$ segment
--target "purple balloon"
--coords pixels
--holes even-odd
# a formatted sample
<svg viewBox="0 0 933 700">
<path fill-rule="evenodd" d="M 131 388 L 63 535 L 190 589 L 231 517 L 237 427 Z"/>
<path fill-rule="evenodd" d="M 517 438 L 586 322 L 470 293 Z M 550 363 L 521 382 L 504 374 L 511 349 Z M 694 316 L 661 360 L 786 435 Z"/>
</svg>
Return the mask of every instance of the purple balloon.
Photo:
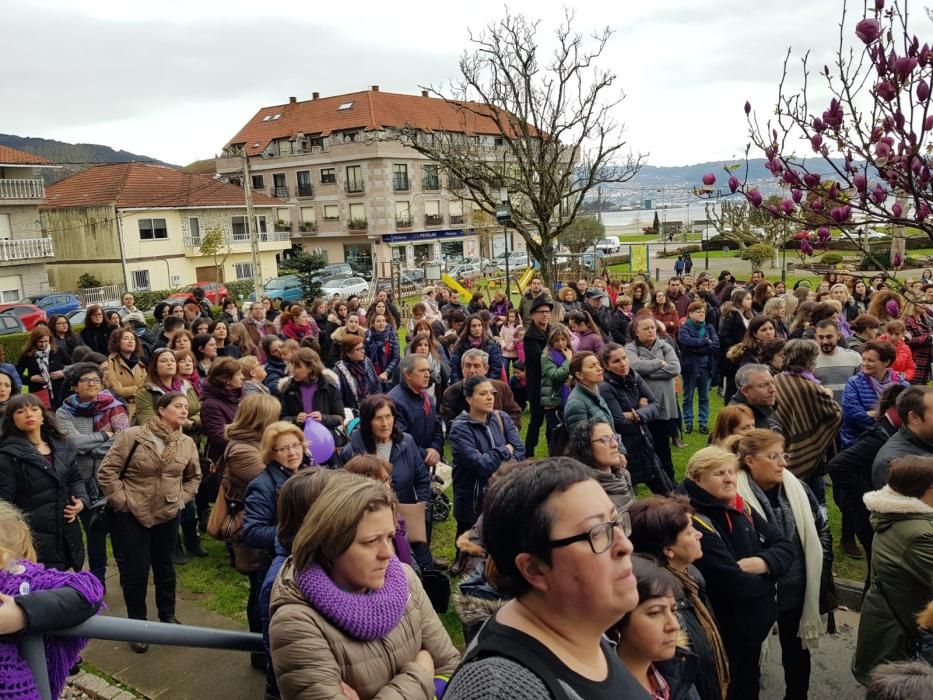
<svg viewBox="0 0 933 700">
<path fill-rule="evenodd" d="M 304 424 L 304 433 L 309 451 L 315 464 L 323 464 L 335 453 L 335 444 L 333 436 L 330 430 L 321 423 L 308 417 Z"/>
</svg>

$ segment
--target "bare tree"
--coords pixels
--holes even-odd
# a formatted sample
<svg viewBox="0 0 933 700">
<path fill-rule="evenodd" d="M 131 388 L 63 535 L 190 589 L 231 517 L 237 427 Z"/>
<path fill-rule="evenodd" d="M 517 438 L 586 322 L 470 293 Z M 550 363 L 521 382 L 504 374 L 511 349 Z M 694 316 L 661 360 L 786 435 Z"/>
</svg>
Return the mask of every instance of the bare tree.
<svg viewBox="0 0 933 700">
<path fill-rule="evenodd" d="M 746 202 L 724 200 L 718 208 L 707 202 L 706 209 L 707 217 L 719 236 L 726 240 L 734 242 L 742 249 L 758 242 L 751 231 L 750 214 L 750 207 Z"/>
<path fill-rule="evenodd" d="M 545 283 L 552 281 L 557 237 L 574 221 L 587 194 L 602 183 L 623 183 L 635 176 L 646 156 L 632 154 L 622 139 L 624 128 L 613 115 L 626 96 L 614 88 L 616 73 L 596 66 L 613 32 L 607 27 L 586 39 L 574 30 L 574 14 L 568 10 L 555 32 L 556 44 L 550 56 L 539 46 L 541 23 L 507 11 L 504 17 L 471 36 L 472 50 L 464 53 L 459 64 L 460 76 L 452 82 L 447 95 L 434 88 L 425 88 L 455 107 L 461 122 L 459 130 L 439 130 L 428 133 L 410 126 L 397 131 L 392 135 L 440 165 L 457 186 L 462 182 L 463 196 L 491 215 L 501 206 L 500 188 L 507 189 L 512 210 L 511 227 L 520 234 L 534 259 L 540 262 Z M 494 136 L 475 136 L 477 123 L 494 124 Z"/>
</svg>

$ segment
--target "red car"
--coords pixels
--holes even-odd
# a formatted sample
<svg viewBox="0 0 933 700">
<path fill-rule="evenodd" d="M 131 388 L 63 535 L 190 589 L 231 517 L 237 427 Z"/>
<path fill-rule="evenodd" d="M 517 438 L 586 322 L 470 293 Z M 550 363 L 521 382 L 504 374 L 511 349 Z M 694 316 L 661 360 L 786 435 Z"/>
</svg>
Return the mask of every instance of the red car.
<svg viewBox="0 0 933 700">
<path fill-rule="evenodd" d="M 32 331 L 39 322 L 47 322 L 46 313 L 36 305 L 23 303 L 7 303 L 5 304 L 0 304 L 0 314 L 9 314 L 14 315 L 19 318 L 27 331 Z"/>
<path fill-rule="evenodd" d="M 176 299 L 185 300 L 192 296 L 191 292 L 196 287 L 202 288 L 209 303 L 215 306 L 219 306 L 223 298 L 230 295 L 224 284 L 213 282 L 205 282 L 188 286 L 176 293 L 169 296 L 170 299 Z"/>
</svg>

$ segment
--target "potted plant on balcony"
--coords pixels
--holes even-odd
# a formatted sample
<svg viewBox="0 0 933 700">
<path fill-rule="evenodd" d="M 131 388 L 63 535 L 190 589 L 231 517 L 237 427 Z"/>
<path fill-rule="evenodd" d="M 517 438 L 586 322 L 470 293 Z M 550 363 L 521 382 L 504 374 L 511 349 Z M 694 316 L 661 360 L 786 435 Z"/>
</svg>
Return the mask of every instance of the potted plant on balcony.
<svg viewBox="0 0 933 700">
<path fill-rule="evenodd" d="M 351 219 L 348 223 L 348 229 L 353 230 L 366 230 L 368 224 L 366 219 Z"/>
<path fill-rule="evenodd" d="M 316 223 L 312 222 L 302 222 L 299 226 L 299 230 L 306 233 L 311 232 L 316 232 L 317 228 Z"/>
<path fill-rule="evenodd" d="M 280 219 L 275 222 L 274 227 L 275 232 L 291 232 L 291 223 Z"/>
</svg>

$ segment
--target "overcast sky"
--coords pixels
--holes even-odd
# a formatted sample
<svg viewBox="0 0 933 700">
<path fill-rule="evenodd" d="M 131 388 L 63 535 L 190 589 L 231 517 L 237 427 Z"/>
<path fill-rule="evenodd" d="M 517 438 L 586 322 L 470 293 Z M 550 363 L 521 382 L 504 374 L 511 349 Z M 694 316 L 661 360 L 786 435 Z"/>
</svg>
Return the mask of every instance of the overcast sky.
<svg viewBox="0 0 933 700">
<path fill-rule="evenodd" d="M 109 0 L 0 0 L 5 62 L 0 83 L 0 132 L 78 142 L 100 143 L 180 164 L 214 155 L 261 106 L 284 103 L 291 94 L 307 100 L 315 90 L 326 96 L 356 91 L 377 83 L 382 90 L 417 94 L 420 85 L 441 85 L 456 75 L 458 56 L 469 45 L 467 27 L 477 28 L 502 15 L 504 4 L 490 0 L 472 0 L 464 4 L 433 1 L 312 3 L 307 0 L 138 0 L 132 2 Z M 838 40 L 841 0 L 760 0 L 759 4 L 736 0 L 624 0 L 614 3 L 577 0 L 579 29 L 588 31 L 606 25 L 616 30 L 602 63 L 614 70 L 628 97 L 615 113 L 627 125 L 626 140 L 656 165 L 678 165 L 740 156 L 747 140 L 742 106 L 747 98 L 763 116 L 772 110 L 785 51 L 792 46 L 797 57 L 810 48 L 816 67 L 829 60 Z M 542 19 L 542 31 L 554 27 L 562 14 L 560 2 L 516 0 L 509 8 Z M 929 34 L 930 22 L 915 9 L 913 25 L 922 39 Z"/>
</svg>

